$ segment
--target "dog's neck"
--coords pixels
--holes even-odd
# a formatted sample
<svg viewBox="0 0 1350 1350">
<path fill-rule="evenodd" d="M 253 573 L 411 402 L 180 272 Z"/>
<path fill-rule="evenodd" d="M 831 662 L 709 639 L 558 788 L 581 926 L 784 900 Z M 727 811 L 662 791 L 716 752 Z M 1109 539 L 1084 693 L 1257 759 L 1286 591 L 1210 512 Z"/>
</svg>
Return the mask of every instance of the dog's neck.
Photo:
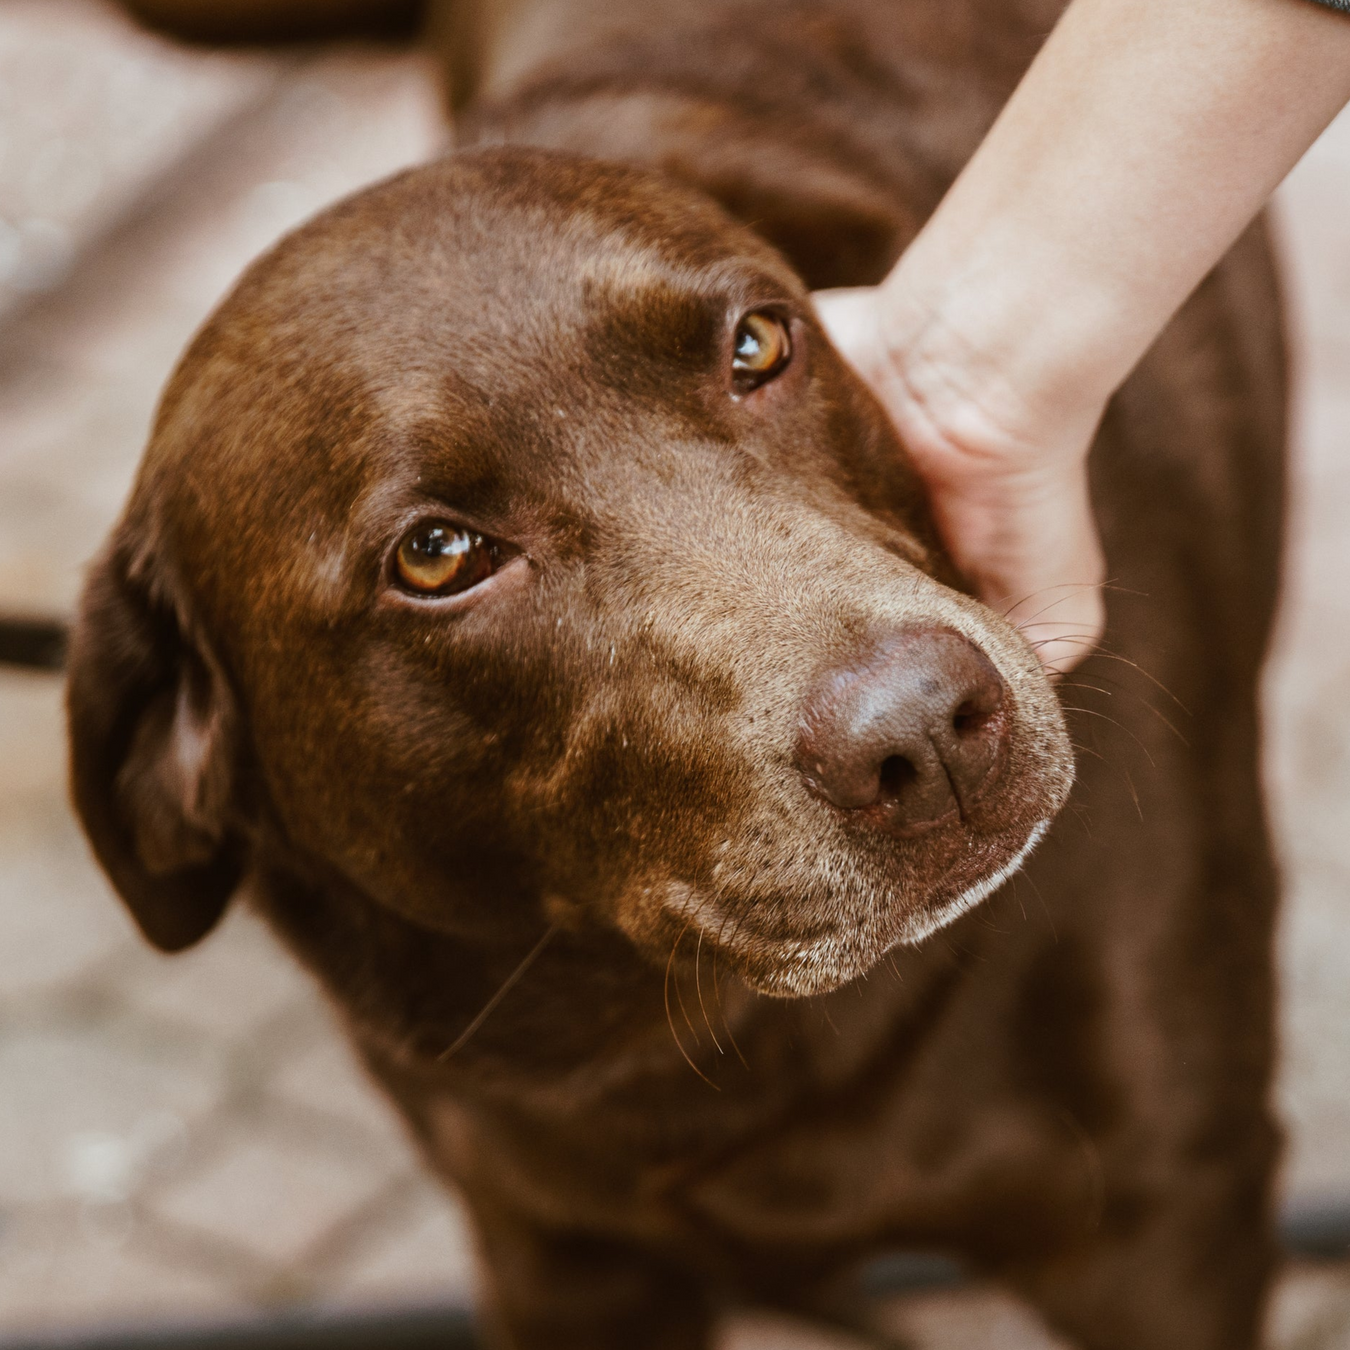
<svg viewBox="0 0 1350 1350">
<path fill-rule="evenodd" d="M 875 1054 L 894 1053 L 880 1044 L 901 1013 L 915 1015 L 944 1001 L 959 973 L 950 946 L 900 952 L 871 978 L 819 999 L 784 1000 L 761 997 L 705 956 L 700 970 L 693 949 L 662 971 L 641 956 L 623 936 L 599 924 L 549 932 L 544 919 L 501 937 L 472 937 L 435 931 L 395 913 L 340 877 L 304 875 L 289 865 L 258 870 L 249 887 L 254 905 L 326 988 L 368 1058 L 384 1074 L 433 1092 L 452 1086 L 459 1097 L 480 1095 L 550 1115 L 550 1104 L 563 1099 L 571 1116 L 581 1100 L 603 1101 L 607 1113 L 632 1111 L 634 1131 L 649 1129 L 653 1103 L 686 1092 L 690 1078 L 705 1078 L 718 1117 L 750 1110 L 755 1116 L 829 1079 L 854 1077 Z"/>
<path fill-rule="evenodd" d="M 870 64 L 848 20 L 817 10 L 746 29 L 732 16 L 712 14 L 664 30 L 658 21 L 637 31 L 581 21 L 581 38 L 528 38 L 523 53 L 508 46 L 512 36 L 520 43 L 520 15 L 510 35 L 479 35 L 479 69 L 467 77 L 468 88 L 486 96 L 466 109 L 457 123 L 456 142 L 463 148 L 507 143 L 532 146 L 653 167 L 708 194 L 782 250 L 812 288 L 879 282 L 940 195 L 947 174 L 924 162 L 924 150 L 912 143 L 913 106 L 891 77 Z"/>
<path fill-rule="evenodd" d="M 571 930 L 550 926 L 542 903 L 527 907 L 519 924 L 498 923 L 494 932 L 445 932 L 415 921 L 378 902 L 331 868 L 297 865 L 293 858 L 258 868 L 249 887 L 254 904 L 299 957 L 319 977 L 350 1020 L 359 1039 L 410 1065 L 534 1081 L 562 1076 L 643 1042 L 668 1021 L 662 980 L 622 936 L 598 925 Z"/>
</svg>

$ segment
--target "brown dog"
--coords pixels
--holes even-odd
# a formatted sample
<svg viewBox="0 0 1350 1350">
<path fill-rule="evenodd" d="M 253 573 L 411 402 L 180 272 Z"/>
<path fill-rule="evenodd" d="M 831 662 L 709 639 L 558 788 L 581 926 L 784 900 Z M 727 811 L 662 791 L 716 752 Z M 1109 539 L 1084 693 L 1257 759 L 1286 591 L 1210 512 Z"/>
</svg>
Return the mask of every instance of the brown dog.
<svg viewBox="0 0 1350 1350">
<path fill-rule="evenodd" d="M 1023 635 L 956 588 L 888 422 L 820 334 L 806 286 L 877 280 L 934 204 L 1054 18 L 1044 5 L 837 0 L 801 7 L 674 0 L 658 14 L 572 0 L 519 0 L 455 14 L 452 81 L 466 149 L 336 206 L 257 263 L 192 345 L 169 386 L 131 503 L 90 582 L 74 647 L 70 691 L 75 797 L 100 859 L 151 941 L 169 950 L 197 941 L 241 889 L 332 993 L 362 1054 L 476 1218 L 493 1343 L 544 1350 L 702 1347 L 725 1298 L 824 1308 L 839 1276 L 880 1247 L 944 1248 L 1007 1280 L 1087 1350 L 1238 1350 L 1255 1345 L 1273 1248 L 1269 1230 L 1272 874 L 1257 778 L 1256 682 L 1275 594 L 1284 391 L 1275 286 L 1259 230 L 1204 284 L 1112 407 L 1095 453 L 1095 489 L 1114 581 L 1107 646 L 1065 689 L 1068 728 L 1084 755 L 1074 801 L 1019 880 L 961 918 L 1017 869 L 1065 800 L 1074 771 L 1060 706 Z"/>
</svg>

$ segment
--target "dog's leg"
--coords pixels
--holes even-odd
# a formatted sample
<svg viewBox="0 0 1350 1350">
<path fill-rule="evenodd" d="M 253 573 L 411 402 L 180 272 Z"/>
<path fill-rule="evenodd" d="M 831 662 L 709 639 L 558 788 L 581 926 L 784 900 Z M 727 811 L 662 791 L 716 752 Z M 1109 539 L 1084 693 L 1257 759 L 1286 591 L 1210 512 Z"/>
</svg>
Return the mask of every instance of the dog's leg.
<svg viewBox="0 0 1350 1350">
<path fill-rule="evenodd" d="M 1188 741 L 1159 732 L 1147 745 L 1153 761 L 1137 778 L 1138 810 L 1114 764 L 1129 764 L 1119 734 L 1085 741 L 1102 752 L 1080 777 L 1079 800 L 1093 824 L 1094 867 L 1084 850 L 1078 880 L 1051 874 L 1043 891 L 1056 934 L 1027 966 L 1018 1043 L 1046 1098 L 1047 1110 L 1077 1134 L 1084 1201 L 1045 1218 L 1046 1243 L 1034 1259 L 1006 1241 L 1003 1273 L 1071 1343 L 1089 1350 L 1252 1350 L 1261 1343 L 1261 1320 L 1277 1253 L 1272 1217 L 1272 1175 L 1279 1156 L 1279 1134 L 1268 1107 L 1275 1048 L 1272 945 L 1277 886 L 1261 805 L 1253 686 L 1237 658 L 1192 689 L 1168 674 L 1195 713 L 1186 725 Z M 1098 684 L 1106 661 L 1084 665 L 1086 684 Z"/>
<path fill-rule="evenodd" d="M 798 1311 L 805 1320 L 829 1331 L 846 1333 L 856 1339 L 860 1348 L 866 1347 L 870 1350 L 918 1350 L 913 1341 L 897 1334 L 881 1325 L 881 1308 L 875 1299 L 856 1298 L 811 1306 Z"/>
<path fill-rule="evenodd" d="M 715 1317 L 707 1292 L 693 1275 L 629 1245 L 579 1232 L 549 1232 L 497 1215 L 479 1216 L 486 1265 L 481 1309 L 487 1345 L 494 1350 L 709 1350 Z"/>
<path fill-rule="evenodd" d="M 1227 1185 L 1217 1176 L 1204 1190 L 1211 1193 L 1203 1209 L 1179 1206 L 1157 1217 L 1136 1234 L 1083 1245 L 1068 1255 L 1021 1274 L 1016 1281 L 1021 1293 L 1041 1311 L 1050 1325 L 1082 1350 L 1254 1350 L 1259 1344 L 1266 1296 L 1276 1261 L 1275 1247 L 1257 1216 L 1255 1186 Z"/>
<path fill-rule="evenodd" d="M 1272 1178 L 1279 1151 L 1279 1135 L 1265 1104 L 1266 1074 L 1241 1065 L 1242 1017 L 1234 1012 L 1225 1041 L 1222 1027 L 1210 1025 L 1205 1034 L 1171 1044 L 1164 1057 L 1174 1059 L 1172 1082 L 1192 1085 L 1192 1101 L 1178 1105 L 1169 1128 L 1156 1117 L 1119 1129 L 1097 1154 L 1101 1189 L 1089 1231 L 1005 1272 L 1055 1329 L 1084 1350 L 1254 1350 L 1261 1342 L 1261 1322 L 1278 1252 L 1272 1219 Z"/>
<path fill-rule="evenodd" d="M 881 1308 L 877 1300 L 866 1295 L 853 1279 L 846 1276 L 817 1285 L 804 1280 L 795 1291 L 783 1286 L 775 1290 L 759 1290 L 764 1307 L 798 1317 L 825 1330 L 845 1333 L 870 1350 L 914 1350 L 912 1342 L 892 1333 L 882 1325 Z"/>
</svg>

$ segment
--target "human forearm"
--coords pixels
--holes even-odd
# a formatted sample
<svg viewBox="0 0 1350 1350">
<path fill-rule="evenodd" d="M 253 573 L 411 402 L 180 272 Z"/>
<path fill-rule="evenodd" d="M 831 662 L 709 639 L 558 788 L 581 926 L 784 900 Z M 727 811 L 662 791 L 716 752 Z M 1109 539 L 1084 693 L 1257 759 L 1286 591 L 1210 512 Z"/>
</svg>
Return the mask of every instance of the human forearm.
<svg viewBox="0 0 1350 1350">
<path fill-rule="evenodd" d="M 1350 94 L 1350 22 L 1302 0 L 1075 0 L 969 166 L 883 287 L 891 344 L 954 340 L 987 364 L 990 381 L 1067 406 L 1105 398 L 1131 369 L 1168 317 L 1220 256 Z"/>
<path fill-rule="evenodd" d="M 1088 500 L 1086 453 L 1106 402 L 1184 298 L 1221 256 L 1291 166 L 1350 95 L 1350 20 L 1302 0 L 1074 0 L 970 165 L 882 286 L 817 296 L 826 327 L 882 398 L 930 492 L 934 514 L 954 559 L 978 593 L 1022 624 L 1051 669 L 1065 670 L 1089 650 L 1101 631 L 1103 563 Z"/>
</svg>

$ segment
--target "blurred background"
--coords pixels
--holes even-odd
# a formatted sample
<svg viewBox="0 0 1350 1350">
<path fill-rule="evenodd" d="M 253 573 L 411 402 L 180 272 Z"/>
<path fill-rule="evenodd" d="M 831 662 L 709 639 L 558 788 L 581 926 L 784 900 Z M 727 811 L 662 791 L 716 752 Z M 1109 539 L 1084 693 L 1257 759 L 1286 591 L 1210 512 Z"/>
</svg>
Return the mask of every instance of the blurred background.
<svg viewBox="0 0 1350 1350">
<path fill-rule="evenodd" d="M 145 949 L 91 861 L 65 801 L 60 674 L 0 663 L 0 1345 L 83 1345 L 114 1329 L 186 1328 L 466 1303 L 473 1284 L 467 1232 L 453 1204 L 422 1175 L 396 1122 L 355 1069 L 314 987 L 239 907 L 201 949 L 169 959 Z M 433 67 L 424 57 L 389 46 L 223 52 L 178 46 L 143 32 L 99 0 L 0 0 L 0 618 L 63 619 L 127 489 L 162 383 L 186 340 L 247 261 L 283 231 L 338 196 L 436 152 L 446 137 Z M 1284 615 L 1267 685 L 1270 794 L 1288 884 L 1280 958 L 1285 995 L 1280 1106 L 1289 1131 L 1285 1211 L 1306 1236 L 1350 1213 L 1350 586 L 1350 114 L 1327 132 L 1280 192 L 1276 205 L 1297 363 L 1293 527 Z M 930 1350 L 1043 1350 L 1053 1343 L 1013 1304 L 979 1288 L 896 1296 L 887 1315 L 894 1328 Z M 1333 1236 L 1285 1278 L 1273 1317 L 1278 1350 L 1350 1350 L 1350 1255 Z M 749 1319 L 728 1330 L 726 1346 L 814 1350 L 857 1344 Z M 11 655 L 44 659 L 41 625 Z"/>
</svg>

